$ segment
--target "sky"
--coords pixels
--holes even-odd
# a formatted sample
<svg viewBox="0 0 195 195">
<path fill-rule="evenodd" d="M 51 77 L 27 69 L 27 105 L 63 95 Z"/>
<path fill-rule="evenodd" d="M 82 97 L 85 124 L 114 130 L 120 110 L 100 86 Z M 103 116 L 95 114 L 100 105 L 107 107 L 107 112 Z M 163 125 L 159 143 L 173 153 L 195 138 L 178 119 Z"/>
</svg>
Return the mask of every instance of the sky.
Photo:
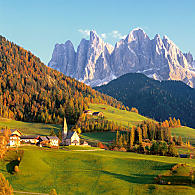
<svg viewBox="0 0 195 195">
<path fill-rule="evenodd" d="M 113 45 L 136 27 L 142 28 L 148 35 L 152 39 L 156 34 L 160 34 L 160 36 L 166 35 L 184 52 L 191 52 L 195 58 L 195 0 L 189 0 L 117 0 L 31 0 L 0 0 L 0 34 L 9 40 L 29 50 L 41 59 L 46 65 L 51 58 L 54 47 L 56 43 L 64 43 L 68 40 L 71 40 L 76 50 L 82 38 L 89 38 L 89 31 L 94 30 L 107 42 Z"/>
</svg>

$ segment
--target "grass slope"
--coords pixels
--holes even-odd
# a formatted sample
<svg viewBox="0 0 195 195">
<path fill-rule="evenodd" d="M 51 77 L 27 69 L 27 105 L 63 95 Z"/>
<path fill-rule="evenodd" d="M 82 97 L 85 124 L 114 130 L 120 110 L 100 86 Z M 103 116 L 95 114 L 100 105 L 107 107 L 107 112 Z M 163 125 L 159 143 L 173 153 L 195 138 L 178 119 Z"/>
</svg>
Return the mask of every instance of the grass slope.
<svg viewBox="0 0 195 195">
<path fill-rule="evenodd" d="M 30 146 L 24 148 L 24 155 L 20 167 L 20 172 L 16 175 L 11 175 L 6 172 L 6 163 L 0 160 L 0 169 L 12 185 L 14 190 L 21 191 L 48 193 L 50 189 L 55 188 L 59 194 L 156 194 L 195 194 L 195 189 L 187 186 L 172 186 L 158 185 L 154 184 L 153 178 L 159 174 L 161 174 L 172 167 L 176 163 L 187 163 L 194 167 L 195 167 L 195 160 L 175 158 L 168 157 L 152 156 L 130 153 L 106 151 L 90 151 L 86 152 L 78 151 L 69 151 L 46 149 Z"/>
<path fill-rule="evenodd" d="M 48 124 L 40 123 L 23 122 L 19 121 L 12 120 L 10 119 L 0 118 L 0 129 L 3 128 L 7 127 L 11 129 L 19 129 L 23 134 L 28 135 L 38 135 L 36 134 L 45 135 L 49 135 L 51 130 L 52 129 L 57 130 L 55 131 L 61 130 L 61 125 Z"/>
<path fill-rule="evenodd" d="M 189 139 L 191 144 L 195 146 L 195 129 L 184 126 L 182 127 L 176 128 L 172 128 L 172 134 L 177 136 L 181 136 L 183 139 L 184 137 L 183 141 L 186 142 L 186 138 Z"/>
<path fill-rule="evenodd" d="M 149 119 L 143 116 L 136 113 L 123 110 L 120 110 L 116 108 L 107 105 L 97 104 L 90 104 L 89 106 L 90 110 L 95 111 L 100 111 L 104 113 L 105 119 L 112 121 L 114 121 L 126 127 L 128 127 L 128 123 L 130 127 L 134 125 L 136 125 L 145 120 L 149 120 Z"/>
</svg>

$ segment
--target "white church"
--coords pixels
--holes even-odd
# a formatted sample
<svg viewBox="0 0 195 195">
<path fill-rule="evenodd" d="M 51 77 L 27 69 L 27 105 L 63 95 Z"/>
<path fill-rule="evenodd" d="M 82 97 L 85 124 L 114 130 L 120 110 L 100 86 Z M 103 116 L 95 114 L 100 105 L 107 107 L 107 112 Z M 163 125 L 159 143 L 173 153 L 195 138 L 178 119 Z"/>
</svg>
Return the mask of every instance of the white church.
<svg viewBox="0 0 195 195">
<path fill-rule="evenodd" d="M 62 144 L 65 145 L 80 145 L 80 138 L 76 131 L 68 131 L 67 123 L 66 122 L 66 118 L 64 118 L 64 124 L 62 134 Z"/>
</svg>

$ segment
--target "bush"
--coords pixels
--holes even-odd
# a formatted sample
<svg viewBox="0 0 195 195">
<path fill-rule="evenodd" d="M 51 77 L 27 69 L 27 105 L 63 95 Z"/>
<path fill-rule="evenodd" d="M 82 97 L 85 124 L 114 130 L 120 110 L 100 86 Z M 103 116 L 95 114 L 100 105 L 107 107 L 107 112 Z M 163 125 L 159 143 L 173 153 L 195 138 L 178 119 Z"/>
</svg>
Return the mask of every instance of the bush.
<svg viewBox="0 0 195 195">
<path fill-rule="evenodd" d="M 57 193 L 55 189 L 53 189 L 51 190 L 49 195 L 57 195 Z"/>
<path fill-rule="evenodd" d="M 17 172 L 15 173 L 19 172 L 19 166 L 16 165 L 14 168 L 14 172 Z"/>
<path fill-rule="evenodd" d="M 121 151 L 126 152 L 127 151 L 126 148 L 122 147 L 118 150 Z"/>
</svg>

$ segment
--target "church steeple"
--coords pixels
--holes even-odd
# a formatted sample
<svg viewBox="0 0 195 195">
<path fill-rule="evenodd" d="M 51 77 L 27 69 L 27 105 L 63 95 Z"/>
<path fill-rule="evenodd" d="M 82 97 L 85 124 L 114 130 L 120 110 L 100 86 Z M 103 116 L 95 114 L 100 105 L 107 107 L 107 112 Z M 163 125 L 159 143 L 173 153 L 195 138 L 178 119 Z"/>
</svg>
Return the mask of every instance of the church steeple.
<svg viewBox="0 0 195 195">
<path fill-rule="evenodd" d="M 64 122 L 62 134 L 62 140 L 65 140 L 67 136 L 68 130 L 66 119 L 64 116 Z"/>
</svg>

